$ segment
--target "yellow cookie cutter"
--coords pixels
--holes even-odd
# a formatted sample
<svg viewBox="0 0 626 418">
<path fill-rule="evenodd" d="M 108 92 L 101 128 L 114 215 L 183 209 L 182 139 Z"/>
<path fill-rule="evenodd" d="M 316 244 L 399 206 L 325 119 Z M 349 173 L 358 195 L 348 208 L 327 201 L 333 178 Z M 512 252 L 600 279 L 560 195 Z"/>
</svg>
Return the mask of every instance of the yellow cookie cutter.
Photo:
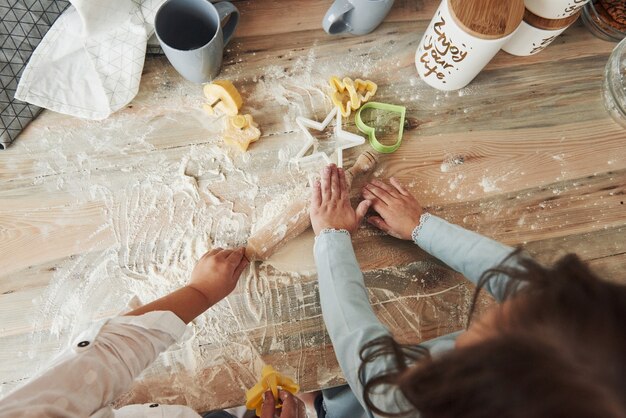
<svg viewBox="0 0 626 418">
<path fill-rule="evenodd" d="M 265 365 L 262 370 L 260 380 L 256 385 L 246 392 L 246 409 L 255 409 L 257 416 L 260 416 L 263 402 L 263 396 L 266 391 L 271 390 L 275 401 L 275 407 L 279 409 L 282 405 L 279 401 L 278 392 L 279 388 L 294 394 L 299 391 L 299 386 L 291 379 L 279 373 L 270 365 Z"/>
<path fill-rule="evenodd" d="M 203 104 L 203 108 L 209 115 L 213 115 L 216 113 L 221 113 L 232 116 L 237 115 L 243 103 L 241 95 L 232 83 L 228 80 L 218 80 L 205 85 L 203 91 L 208 103 Z"/>
<path fill-rule="evenodd" d="M 250 144 L 258 140 L 261 134 L 257 124 L 254 121 L 251 115 L 247 114 L 245 115 L 241 115 L 229 116 L 226 121 L 223 138 L 226 143 L 237 147 L 242 151 L 246 151 Z"/>
<path fill-rule="evenodd" d="M 329 80 L 330 85 L 332 90 L 331 95 L 331 101 L 339 110 L 342 116 L 346 117 L 350 115 L 351 111 L 358 109 L 361 105 L 369 100 L 377 92 L 377 85 L 373 82 L 369 80 L 363 80 L 359 79 L 353 80 L 347 77 L 342 80 L 333 75 Z"/>
<path fill-rule="evenodd" d="M 356 79 L 354 82 L 355 87 L 357 96 L 360 101 L 360 105 L 366 102 L 376 93 L 377 89 L 377 84 L 369 80 Z"/>
</svg>

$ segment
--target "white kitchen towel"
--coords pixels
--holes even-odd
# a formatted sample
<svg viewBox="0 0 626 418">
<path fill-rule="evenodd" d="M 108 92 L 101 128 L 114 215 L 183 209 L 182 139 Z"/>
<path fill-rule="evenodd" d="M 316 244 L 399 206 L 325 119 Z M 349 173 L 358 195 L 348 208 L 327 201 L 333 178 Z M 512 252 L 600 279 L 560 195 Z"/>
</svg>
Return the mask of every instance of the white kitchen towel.
<svg viewBox="0 0 626 418">
<path fill-rule="evenodd" d="M 130 102 L 138 92 L 145 57 L 147 41 L 154 31 L 154 14 L 164 0 L 71 0 L 72 5 L 54 24 L 33 54 L 22 75 L 15 97 L 26 102 L 62 113 L 89 119 L 104 119 Z"/>
</svg>

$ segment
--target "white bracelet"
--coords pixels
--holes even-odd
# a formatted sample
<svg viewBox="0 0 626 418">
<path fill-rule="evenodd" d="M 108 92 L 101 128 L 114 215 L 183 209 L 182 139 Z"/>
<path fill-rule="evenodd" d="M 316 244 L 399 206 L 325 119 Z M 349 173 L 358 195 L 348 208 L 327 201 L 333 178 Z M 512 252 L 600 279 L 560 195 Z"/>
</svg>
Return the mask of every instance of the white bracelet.
<svg viewBox="0 0 626 418">
<path fill-rule="evenodd" d="M 420 217 L 419 222 L 412 232 L 411 236 L 414 243 L 418 244 L 417 243 L 418 236 L 424 224 L 431 216 L 431 214 L 427 212 L 423 212 Z"/>
<path fill-rule="evenodd" d="M 330 233 L 334 232 L 346 234 L 346 235 L 351 236 L 350 232 L 348 230 L 344 229 L 326 228 L 322 230 L 321 230 L 318 236 L 326 233 Z"/>
</svg>

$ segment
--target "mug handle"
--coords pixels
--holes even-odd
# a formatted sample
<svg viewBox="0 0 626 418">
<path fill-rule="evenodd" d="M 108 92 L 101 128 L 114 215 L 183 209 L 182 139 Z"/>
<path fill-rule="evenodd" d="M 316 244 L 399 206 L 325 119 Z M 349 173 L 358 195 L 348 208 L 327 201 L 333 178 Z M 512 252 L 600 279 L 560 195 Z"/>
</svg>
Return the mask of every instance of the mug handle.
<svg viewBox="0 0 626 418">
<path fill-rule="evenodd" d="M 323 20 L 322 25 L 325 32 L 332 35 L 347 32 L 350 28 L 349 24 L 344 19 L 345 15 L 355 7 L 352 4 L 346 0 L 336 0 L 328 10 Z"/>
<path fill-rule="evenodd" d="M 239 21 L 240 14 L 238 10 L 232 3 L 225 1 L 221 2 L 212 4 L 216 9 L 219 16 L 220 22 L 230 15 L 232 15 L 225 26 L 222 28 L 223 32 L 224 40 L 224 46 L 226 46 L 230 41 L 234 33 Z"/>
</svg>

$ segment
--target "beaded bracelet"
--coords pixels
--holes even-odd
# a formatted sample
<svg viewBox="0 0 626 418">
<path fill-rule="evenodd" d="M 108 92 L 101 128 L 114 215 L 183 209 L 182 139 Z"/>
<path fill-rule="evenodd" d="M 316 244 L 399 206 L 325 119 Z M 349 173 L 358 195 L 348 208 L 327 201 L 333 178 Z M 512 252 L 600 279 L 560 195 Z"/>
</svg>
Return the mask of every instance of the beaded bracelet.
<svg viewBox="0 0 626 418">
<path fill-rule="evenodd" d="M 326 228 L 322 230 L 321 230 L 318 236 L 322 234 L 327 233 L 336 232 L 345 234 L 349 236 L 350 236 L 350 232 L 345 229 Z"/>
<path fill-rule="evenodd" d="M 413 241 L 413 242 L 417 243 L 418 236 L 424 224 L 431 216 L 431 214 L 427 212 L 423 212 L 420 217 L 419 222 L 412 232 L 411 236 Z"/>
</svg>

